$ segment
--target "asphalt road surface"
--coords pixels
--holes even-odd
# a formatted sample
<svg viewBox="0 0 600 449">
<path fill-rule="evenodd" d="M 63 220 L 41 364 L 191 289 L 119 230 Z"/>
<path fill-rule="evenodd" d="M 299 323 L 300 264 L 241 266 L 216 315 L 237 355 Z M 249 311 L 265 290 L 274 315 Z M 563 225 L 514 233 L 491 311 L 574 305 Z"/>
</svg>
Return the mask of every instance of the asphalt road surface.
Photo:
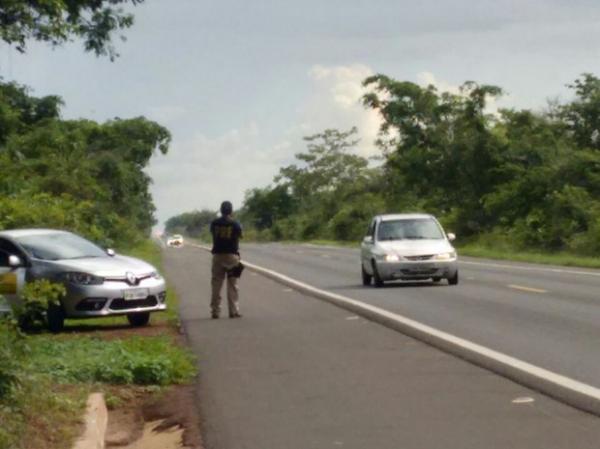
<svg viewBox="0 0 600 449">
<path fill-rule="evenodd" d="M 179 294 L 183 325 L 193 350 L 197 355 L 200 370 L 198 392 L 206 449 L 319 449 L 323 448 L 434 449 L 530 449 L 599 448 L 600 419 L 559 403 L 501 377 L 386 328 L 323 302 L 301 294 L 254 273 L 245 272 L 241 282 L 242 319 L 211 320 L 209 310 L 210 254 L 195 248 L 165 249 L 165 272 Z M 341 269 L 337 250 L 277 246 L 252 249 L 246 246 L 243 253 L 249 260 L 281 270 L 294 266 L 293 259 L 309 260 L 308 268 L 303 265 L 287 274 L 308 276 L 321 270 L 337 280 L 321 285 L 333 290 L 380 292 L 359 288 L 355 278 Z M 392 298 L 422 292 L 458 292 L 466 287 L 406 287 L 381 289 Z M 268 253 L 279 253 L 270 264 Z M 459 293 L 448 293 L 448 301 Z"/>
<path fill-rule="evenodd" d="M 600 388 L 600 271 L 565 267 L 556 267 L 469 258 L 459 258 L 460 283 L 456 286 L 449 286 L 445 283 L 391 283 L 380 289 L 361 286 L 359 254 L 358 249 L 323 247 L 308 245 L 267 244 L 263 245 L 247 244 L 242 247 L 242 256 L 249 261 L 277 271 L 314 286 L 377 306 L 555 372 Z"/>
</svg>

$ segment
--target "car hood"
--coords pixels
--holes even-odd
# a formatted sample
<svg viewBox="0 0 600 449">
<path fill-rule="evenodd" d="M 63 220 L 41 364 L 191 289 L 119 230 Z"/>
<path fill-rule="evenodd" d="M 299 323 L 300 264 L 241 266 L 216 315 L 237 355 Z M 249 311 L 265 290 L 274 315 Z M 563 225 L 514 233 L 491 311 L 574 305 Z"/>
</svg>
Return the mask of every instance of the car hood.
<svg viewBox="0 0 600 449">
<path fill-rule="evenodd" d="M 378 247 L 386 253 L 389 254 L 396 254 L 400 256 L 435 255 L 433 254 L 445 253 L 454 251 L 454 249 L 450 243 L 445 239 L 419 240 L 407 240 L 384 241 L 377 243 Z"/>
<path fill-rule="evenodd" d="M 83 272 L 103 277 L 124 277 L 127 272 L 133 272 L 136 276 L 148 274 L 156 270 L 153 266 L 141 260 L 126 256 L 116 255 L 113 257 L 98 257 L 64 260 L 53 262 L 54 267 L 66 271 L 72 271 Z"/>
</svg>

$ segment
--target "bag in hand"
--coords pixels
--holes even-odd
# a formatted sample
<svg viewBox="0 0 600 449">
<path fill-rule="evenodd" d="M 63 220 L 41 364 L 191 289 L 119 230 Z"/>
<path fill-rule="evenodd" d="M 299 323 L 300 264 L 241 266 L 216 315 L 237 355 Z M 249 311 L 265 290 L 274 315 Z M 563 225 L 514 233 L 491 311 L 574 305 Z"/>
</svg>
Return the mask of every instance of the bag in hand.
<svg viewBox="0 0 600 449">
<path fill-rule="evenodd" d="M 240 278 L 243 271 L 245 267 L 241 261 L 237 265 L 229 270 L 228 271 L 228 276 L 236 278 Z"/>
</svg>

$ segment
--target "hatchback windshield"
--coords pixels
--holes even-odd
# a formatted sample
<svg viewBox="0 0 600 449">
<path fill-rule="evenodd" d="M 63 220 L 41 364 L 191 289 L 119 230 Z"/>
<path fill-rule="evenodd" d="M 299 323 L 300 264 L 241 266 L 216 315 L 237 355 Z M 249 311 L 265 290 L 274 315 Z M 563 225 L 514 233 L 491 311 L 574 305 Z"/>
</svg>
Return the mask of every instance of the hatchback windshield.
<svg viewBox="0 0 600 449">
<path fill-rule="evenodd" d="M 434 220 L 427 218 L 421 219 L 407 219 L 388 221 L 384 221 L 380 223 L 377 236 L 379 241 L 390 240 L 417 239 L 443 239 L 444 235 L 440 227 Z"/>
<path fill-rule="evenodd" d="M 15 240 L 34 258 L 45 260 L 56 260 L 73 259 L 93 257 L 104 257 L 108 255 L 102 249 L 90 242 L 74 234 L 61 232 L 57 233 L 40 234 L 17 237 Z"/>
</svg>

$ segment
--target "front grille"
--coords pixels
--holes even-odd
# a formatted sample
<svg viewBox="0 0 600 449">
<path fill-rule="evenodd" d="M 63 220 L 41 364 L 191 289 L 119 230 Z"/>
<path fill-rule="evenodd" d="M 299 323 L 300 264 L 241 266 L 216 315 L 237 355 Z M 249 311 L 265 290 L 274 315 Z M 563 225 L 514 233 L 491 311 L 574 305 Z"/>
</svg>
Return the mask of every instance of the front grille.
<svg viewBox="0 0 600 449">
<path fill-rule="evenodd" d="M 429 260 L 434 256 L 432 255 L 421 255 L 417 256 L 405 256 L 406 259 L 412 261 L 416 261 Z"/>
<path fill-rule="evenodd" d="M 110 309 L 115 310 L 122 310 L 135 308 L 142 307 L 153 307 L 158 304 L 157 300 L 155 296 L 148 296 L 147 298 L 138 300 L 126 300 L 122 298 L 118 298 L 113 300 L 110 305 Z"/>
<path fill-rule="evenodd" d="M 402 269 L 401 272 L 406 275 L 431 275 L 436 273 L 439 271 L 435 268 L 431 268 L 433 269 Z"/>
<path fill-rule="evenodd" d="M 107 300 L 106 298 L 86 298 L 78 303 L 76 306 L 76 310 L 81 311 L 94 311 L 101 310 L 104 306 Z"/>
</svg>

